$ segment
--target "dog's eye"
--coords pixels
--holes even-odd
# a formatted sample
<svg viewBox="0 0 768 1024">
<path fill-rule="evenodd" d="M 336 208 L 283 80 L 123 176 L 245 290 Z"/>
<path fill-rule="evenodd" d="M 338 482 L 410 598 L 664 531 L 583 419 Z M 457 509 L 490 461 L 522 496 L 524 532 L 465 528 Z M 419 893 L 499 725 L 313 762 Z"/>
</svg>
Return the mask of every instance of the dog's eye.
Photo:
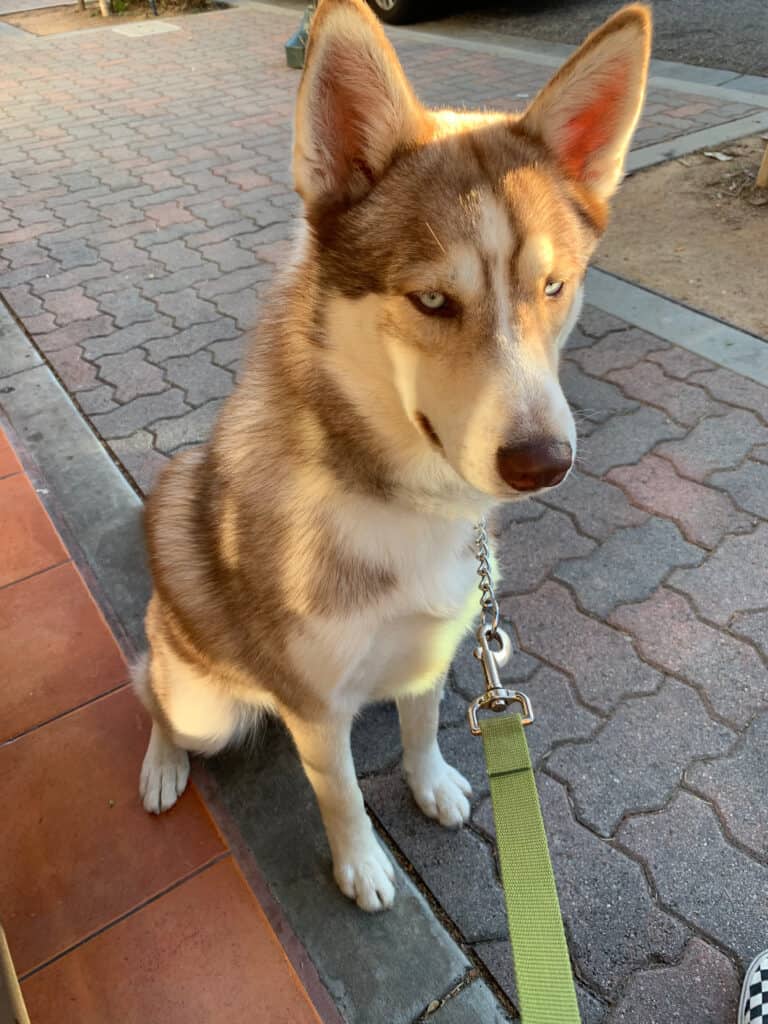
<svg viewBox="0 0 768 1024">
<path fill-rule="evenodd" d="M 544 289 L 545 294 L 549 297 L 556 297 L 561 294 L 564 288 L 564 282 L 561 280 L 550 280 L 546 282 Z"/>
<path fill-rule="evenodd" d="M 406 296 L 412 304 L 422 313 L 426 315 L 444 317 L 456 317 L 459 313 L 459 308 L 456 302 L 444 293 L 436 290 L 430 290 L 422 292 L 410 293 Z"/>
<path fill-rule="evenodd" d="M 428 291 L 417 293 L 415 297 L 417 300 L 426 310 L 435 311 L 444 307 L 446 303 L 446 296 L 442 293 L 438 291 Z"/>
</svg>

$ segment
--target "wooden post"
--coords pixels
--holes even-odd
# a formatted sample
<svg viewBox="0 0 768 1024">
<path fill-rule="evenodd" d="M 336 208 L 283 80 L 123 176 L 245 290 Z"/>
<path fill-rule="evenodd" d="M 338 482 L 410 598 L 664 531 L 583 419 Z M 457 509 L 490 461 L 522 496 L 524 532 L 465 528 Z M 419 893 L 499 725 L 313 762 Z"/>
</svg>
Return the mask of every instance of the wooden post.
<svg viewBox="0 0 768 1024">
<path fill-rule="evenodd" d="M 99 0 L 99 4 L 101 13 L 103 17 L 108 17 L 112 14 L 111 4 L 111 0 Z"/>
<path fill-rule="evenodd" d="M 768 143 L 757 175 L 756 182 L 756 186 L 760 188 L 768 188 Z"/>
</svg>

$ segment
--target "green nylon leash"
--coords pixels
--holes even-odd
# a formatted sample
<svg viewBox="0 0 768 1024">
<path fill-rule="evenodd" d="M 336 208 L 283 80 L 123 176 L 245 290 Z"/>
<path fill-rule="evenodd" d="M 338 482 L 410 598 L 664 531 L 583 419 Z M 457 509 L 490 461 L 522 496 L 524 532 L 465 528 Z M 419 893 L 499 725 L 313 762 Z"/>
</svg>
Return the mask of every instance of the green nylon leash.
<svg viewBox="0 0 768 1024">
<path fill-rule="evenodd" d="M 496 718 L 486 718 L 480 721 L 495 819 L 498 848 L 521 1016 L 523 1024 L 581 1024 L 558 898 L 534 776 L 521 716 L 514 714 Z"/>
<path fill-rule="evenodd" d="M 524 728 L 535 721 L 528 696 L 503 684 L 498 673 L 511 654 L 511 643 L 500 623 L 500 611 L 493 584 L 492 558 L 484 520 L 475 526 L 481 612 L 474 654 L 482 666 L 485 679 L 485 692 L 470 704 L 467 714 L 472 735 L 482 735 L 497 833 L 497 842 L 522 1024 L 581 1024 L 555 880 Z M 506 714 L 501 717 L 479 719 L 479 711 L 506 712 L 516 704 L 522 713 Z"/>
</svg>

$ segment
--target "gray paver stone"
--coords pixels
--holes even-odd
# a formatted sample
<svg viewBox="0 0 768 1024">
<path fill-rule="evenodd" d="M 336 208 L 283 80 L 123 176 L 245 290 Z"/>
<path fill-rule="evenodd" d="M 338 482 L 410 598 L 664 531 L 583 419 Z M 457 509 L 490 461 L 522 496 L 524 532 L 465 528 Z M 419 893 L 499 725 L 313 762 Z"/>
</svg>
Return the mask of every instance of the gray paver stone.
<svg viewBox="0 0 768 1024">
<path fill-rule="evenodd" d="M 605 540 L 616 528 L 638 525 L 648 518 L 647 514 L 631 505 L 621 489 L 605 481 L 593 478 L 574 470 L 563 484 L 541 497 L 543 503 L 569 513 L 573 516 L 580 530 L 596 540 Z"/>
<path fill-rule="evenodd" d="M 138 397 L 111 412 L 93 416 L 93 423 L 104 438 L 110 439 L 126 437 L 165 416 L 180 416 L 189 409 L 188 405 L 184 402 L 182 392 L 174 388 L 170 388 L 159 394 Z"/>
<path fill-rule="evenodd" d="M 736 1024 L 737 1005 L 740 991 L 740 979 L 735 966 L 723 953 L 697 938 L 692 938 L 680 963 L 672 966 L 656 966 L 637 973 L 630 981 L 618 1005 L 607 1017 L 610 1024 L 731 1024 Z"/>
<path fill-rule="evenodd" d="M 515 624 L 519 642 L 524 649 L 545 660 L 568 675 L 582 701 L 603 712 L 611 710 L 626 696 L 638 696 L 655 692 L 662 683 L 662 675 L 638 657 L 629 639 L 611 627 L 582 613 L 566 588 L 552 581 L 547 581 L 536 593 L 516 598 L 507 598 L 502 602 L 503 610 Z"/>
<path fill-rule="evenodd" d="M 756 712 L 768 705 L 768 670 L 754 649 L 723 630 L 704 623 L 695 614 L 684 597 L 662 587 L 646 601 L 618 608 L 610 617 L 610 622 L 631 634 L 642 656 L 665 671 L 678 675 L 696 687 L 722 718 L 738 727 L 744 727 Z"/>
<path fill-rule="evenodd" d="M 768 426 L 768 388 L 732 371 L 718 367 L 707 373 L 696 374 L 690 378 L 692 382 L 703 386 L 718 400 L 753 411 Z"/>
<path fill-rule="evenodd" d="M 548 759 L 546 767 L 569 786 L 580 820 L 604 836 L 611 836 L 624 815 L 635 812 L 657 809 L 663 806 L 681 780 L 686 767 L 694 757 L 724 753 L 733 742 L 734 733 L 711 720 L 696 693 L 685 685 L 669 679 L 657 694 L 622 704 L 601 731 L 589 742 L 567 743 L 559 747 Z"/>
<path fill-rule="evenodd" d="M 552 778 L 542 774 L 539 779 L 539 793 L 572 956 L 577 964 L 580 977 L 607 995 L 616 990 L 627 976 L 653 958 L 669 959 L 679 955 L 688 936 L 687 929 L 656 906 L 649 892 L 640 865 L 573 820 L 564 788 Z"/>
<path fill-rule="evenodd" d="M 692 765 L 686 772 L 686 780 L 689 786 L 716 806 L 730 831 L 743 845 L 760 857 L 768 856 L 768 804 L 763 797 L 768 790 L 768 715 L 764 714 L 755 720 L 746 731 L 742 741 L 726 756 Z"/>
<path fill-rule="evenodd" d="M 149 362 L 143 350 L 134 347 L 123 353 L 101 357 L 98 361 L 99 378 L 115 387 L 115 398 L 122 403 L 130 401 L 139 396 L 162 392 L 168 387 L 162 369 Z"/>
<path fill-rule="evenodd" d="M 657 453 L 669 458 L 681 474 L 703 482 L 710 473 L 718 470 L 732 468 L 738 464 L 755 444 L 768 440 L 768 428 L 762 426 L 752 413 L 741 410 L 734 410 L 723 416 L 709 417 L 701 421 L 684 439 L 664 443 L 659 446 Z"/>
<path fill-rule="evenodd" d="M 201 350 L 189 356 L 170 358 L 163 365 L 167 379 L 173 384 L 177 385 L 185 391 L 187 400 L 191 404 L 197 406 L 211 399 L 225 397 L 232 391 L 234 383 L 231 373 L 214 365 L 209 351 Z"/>
<path fill-rule="evenodd" d="M 500 578 L 497 582 L 497 592 L 503 594 L 527 591 L 539 585 L 557 563 L 564 557 L 586 555 L 596 547 L 593 541 L 578 534 L 568 516 L 558 511 L 550 509 L 538 520 L 512 524 L 505 529 L 496 547 Z"/>
<path fill-rule="evenodd" d="M 762 611 L 738 613 L 734 616 L 731 625 L 732 630 L 742 636 L 746 637 L 752 641 L 762 653 L 763 657 L 768 661 L 768 610 Z"/>
<path fill-rule="evenodd" d="M 561 366 L 560 379 L 565 395 L 574 411 L 590 423 L 601 423 L 617 413 L 629 412 L 638 408 L 638 402 L 628 398 L 614 384 L 586 375 L 571 359 L 566 359 Z"/>
<path fill-rule="evenodd" d="M 179 330 L 183 330 L 191 326 L 208 322 L 214 322 L 220 318 L 221 314 L 214 304 L 206 300 L 201 299 L 194 288 L 190 287 L 174 292 L 158 294 L 154 300 L 157 309 L 162 313 L 171 317 Z"/>
<path fill-rule="evenodd" d="M 671 569 L 684 565 L 698 565 L 704 557 L 704 551 L 684 541 L 676 524 L 654 517 L 641 525 L 622 529 L 614 533 L 593 552 L 583 558 L 568 558 L 557 565 L 553 574 L 557 578 L 570 584 L 575 591 L 582 606 L 589 611 L 604 617 L 619 604 L 645 599 L 656 589 Z"/>
<path fill-rule="evenodd" d="M 210 345 L 215 342 L 240 338 L 240 332 L 234 320 L 222 317 L 208 323 L 197 324 L 182 331 L 172 329 L 166 330 L 155 336 L 155 340 L 147 340 L 145 347 L 151 360 L 160 363 L 171 357 L 190 355 Z"/>
<path fill-rule="evenodd" d="M 590 347 L 577 350 L 571 357 L 580 365 L 585 372 L 597 376 L 601 376 L 612 371 L 635 366 L 650 352 L 667 348 L 668 344 L 660 339 L 638 328 L 628 327 L 623 330 L 609 333 Z"/>
<path fill-rule="evenodd" d="M 680 438 L 685 429 L 673 423 L 659 411 L 648 407 L 641 407 L 625 415 L 616 416 L 599 426 L 589 437 L 582 447 L 583 466 L 588 472 L 600 475 L 615 467 L 637 462 L 660 442 L 670 438 Z"/>
<path fill-rule="evenodd" d="M 157 449 L 165 454 L 171 454 L 182 446 L 195 445 L 207 440 L 222 404 L 222 399 L 214 399 L 195 409 L 170 419 L 156 419 L 152 426 L 155 436 Z"/>
<path fill-rule="evenodd" d="M 713 474 L 708 481 L 712 486 L 721 487 L 729 493 L 737 505 L 749 512 L 764 519 L 768 519 L 768 465 L 757 462 L 747 461 L 737 469 Z"/>
<path fill-rule="evenodd" d="M 745 966 L 766 944 L 765 920 L 768 909 L 768 865 L 759 863 L 729 844 L 720 827 L 713 810 L 707 803 L 686 792 L 679 792 L 666 809 L 655 814 L 639 816 L 624 823 L 619 830 L 620 843 L 639 857 L 647 867 L 662 903 L 726 948 L 734 952 Z"/>
<path fill-rule="evenodd" d="M 697 569 L 677 569 L 668 580 L 672 586 L 688 594 L 701 614 L 719 624 L 726 624 L 732 614 L 743 610 L 758 609 L 768 605 L 768 576 L 765 571 L 768 560 L 768 524 L 763 523 L 751 534 L 728 537 L 712 555 Z"/>
</svg>

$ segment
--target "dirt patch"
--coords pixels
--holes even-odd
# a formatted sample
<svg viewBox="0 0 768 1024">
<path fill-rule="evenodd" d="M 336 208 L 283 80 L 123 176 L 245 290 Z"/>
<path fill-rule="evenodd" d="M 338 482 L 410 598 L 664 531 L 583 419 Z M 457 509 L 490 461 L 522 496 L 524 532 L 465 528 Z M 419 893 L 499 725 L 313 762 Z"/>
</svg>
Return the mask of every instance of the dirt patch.
<svg viewBox="0 0 768 1024">
<path fill-rule="evenodd" d="M 768 339 L 768 302 L 765 295 L 768 270 L 768 190 L 754 188 L 755 177 L 766 145 L 766 137 L 756 136 L 714 148 L 733 158 L 723 163 L 699 152 L 637 173 L 625 181 L 616 200 L 613 220 L 601 244 L 596 263 L 601 267 Z"/>
<path fill-rule="evenodd" d="M 113 0 L 113 14 L 107 17 L 102 16 L 97 2 L 88 3 L 83 11 L 75 5 L 45 8 L 6 15 L 0 20 L 38 36 L 44 36 L 102 27 L 114 27 L 129 22 L 143 20 L 154 17 L 148 0 Z M 157 14 L 169 17 L 227 9 L 229 4 L 215 0 L 156 0 Z"/>
</svg>

